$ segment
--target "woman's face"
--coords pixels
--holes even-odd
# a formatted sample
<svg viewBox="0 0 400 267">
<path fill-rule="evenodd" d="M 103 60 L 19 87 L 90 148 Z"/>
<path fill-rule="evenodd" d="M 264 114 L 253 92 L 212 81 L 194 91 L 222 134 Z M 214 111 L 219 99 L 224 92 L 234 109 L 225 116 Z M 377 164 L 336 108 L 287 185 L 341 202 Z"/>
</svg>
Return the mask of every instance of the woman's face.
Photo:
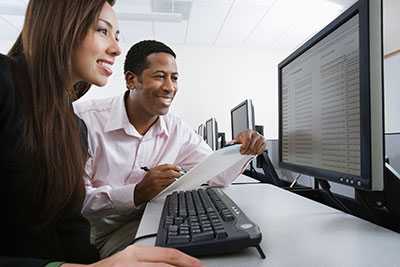
<svg viewBox="0 0 400 267">
<path fill-rule="evenodd" d="M 72 78 L 74 84 L 79 81 L 84 81 L 99 86 L 104 86 L 107 82 L 108 77 L 112 74 L 112 66 L 114 63 L 116 58 L 121 52 L 118 42 L 118 38 L 119 32 L 117 19 L 115 13 L 110 5 L 106 2 L 101 10 L 98 21 L 90 28 L 86 36 L 82 42 L 74 52 L 72 58 Z"/>
</svg>

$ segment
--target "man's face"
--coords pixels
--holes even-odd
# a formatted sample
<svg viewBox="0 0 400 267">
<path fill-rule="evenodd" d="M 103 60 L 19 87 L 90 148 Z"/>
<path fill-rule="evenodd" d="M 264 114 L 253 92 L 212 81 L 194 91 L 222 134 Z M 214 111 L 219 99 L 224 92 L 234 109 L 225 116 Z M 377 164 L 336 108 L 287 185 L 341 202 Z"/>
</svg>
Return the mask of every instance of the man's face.
<svg viewBox="0 0 400 267">
<path fill-rule="evenodd" d="M 177 87 L 178 75 L 176 62 L 174 57 L 167 53 L 160 52 L 151 54 L 147 57 L 148 64 L 148 68 L 144 69 L 141 75 L 138 76 L 127 71 L 126 77 L 127 83 L 133 82 L 135 90 L 135 98 L 139 101 L 136 101 L 149 115 L 154 116 L 163 115 L 167 114 L 170 106 L 177 91 Z"/>
</svg>

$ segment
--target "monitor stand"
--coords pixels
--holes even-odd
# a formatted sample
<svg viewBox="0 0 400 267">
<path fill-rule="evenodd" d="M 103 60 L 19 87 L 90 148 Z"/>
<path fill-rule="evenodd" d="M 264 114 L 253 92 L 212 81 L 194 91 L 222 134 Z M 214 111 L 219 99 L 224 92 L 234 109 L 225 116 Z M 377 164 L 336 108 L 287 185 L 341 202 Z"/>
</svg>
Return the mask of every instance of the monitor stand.
<svg viewBox="0 0 400 267">
<path fill-rule="evenodd" d="M 371 216 L 373 220 L 377 220 L 376 223 L 381 224 L 398 232 L 400 231 L 400 224 L 398 223 L 400 220 L 400 175 L 391 167 L 389 163 L 385 163 L 384 172 L 384 191 L 366 191 L 355 189 L 355 200 L 367 207 Z M 397 222 L 397 225 L 396 225 L 392 222 Z"/>
<path fill-rule="evenodd" d="M 258 180 L 263 183 L 267 183 L 275 185 L 281 187 L 285 187 L 286 185 L 279 177 L 270 159 L 268 154 L 268 150 L 265 150 L 262 154 L 258 155 L 256 159 L 257 163 L 257 167 L 261 167 L 263 171 L 263 175 L 255 170 L 253 166 L 253 162 L 250 162 L 250 171 L 245 171 L 244 174 Z"/>
<path fill-rule="evenodd" d="M 225 147 L 226 143 L 225 133 L 223 132 L 218 132 L 218 136 L 217 139 L 218 137 L 217 141 L 218 139 L 217 145 L 218 143 L 218 149 Z"/>
</svg>

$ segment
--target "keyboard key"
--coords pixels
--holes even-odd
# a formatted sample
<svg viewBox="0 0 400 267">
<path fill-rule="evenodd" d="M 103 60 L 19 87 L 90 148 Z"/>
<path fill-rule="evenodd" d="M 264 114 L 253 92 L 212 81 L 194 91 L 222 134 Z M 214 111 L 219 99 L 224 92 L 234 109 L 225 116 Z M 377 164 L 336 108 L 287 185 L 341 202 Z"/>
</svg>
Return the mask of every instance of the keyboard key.
<svg viewBox="0 0 400 267">
<path fill-rule="evenodd" d="M 225 214 L 227 215 L 223 214 L 222 217 L 224 221 L 233 221 L 234 220 L 234 216 L 231 214 Z"/>
<path fill-rule="evenodd" d="M 203 229 L 205 227 L 210 227 L 211 225 L 211 223 L 207 222 L 208 223 L 203 223 L 202 225 Z"/>
<path fill-rule="evenodd" d="M 191 232 L 192 234 L 201 233 L 201 230 L 199 229 L 192 229 Z"/>
<path fill-rule="evenodd" d="M 178 244 L 185 243 L 189 242 L 190 238 L 190 236 L 188 235 L 178 235 L 176 236 L 168 236 L 168 240 L 167 243 L 170 244 Z"/>
<path fill-rule="evenodd" d="M 189 230 L 182 230 L 178 233 L 181 235 L 189 235 L 190 231 L 189 233 Z"/>
<path fill-rule="evenodd" d="M 170 225 L 168 229 L 169 232 L 177 232 L 178 230 L 178 226 L 176 225 Z"/>
<path fill-rule="evenodd" d="M 220 229 L 219 229 L 215 231 L 216 237 L 218 239 L 224 239 L 228 236 L 226 232 L 224 231 L 226 230 Z"/>
<path fill-rule="evenodd" d="M 210 240 L 214 239 L 214 233 L 212 232 L 204 232 L 202 233 L 197 233 L 192 235 L 192 241 L 194 242 L 199 241 L 203 241 Z"/>
<path fill-rule="evenodd" d="M 212 228 L 210 227 L 204 227 L 203 230 L 205 232 L 213 232 Z"/>
<path fill-rule="evenodd" d="M 218 217 L 218 219 L 214 219 L 210 222 L 213 224 L 217 224 L 221 223 L 221 221 Z"/>
<path fill-rule="evenodd" d="M 175 224 L 178 225 L 182 224 L 184 222 L 184 218 L 182 217 L 176 217 L 175 220 Z"/>
<path fill-rule="evenodd" d="M 196 222 L 192 222 L 194 223 L 191 223 L 191 227 L 200 227 L 200 223 Z"/>
</svg>

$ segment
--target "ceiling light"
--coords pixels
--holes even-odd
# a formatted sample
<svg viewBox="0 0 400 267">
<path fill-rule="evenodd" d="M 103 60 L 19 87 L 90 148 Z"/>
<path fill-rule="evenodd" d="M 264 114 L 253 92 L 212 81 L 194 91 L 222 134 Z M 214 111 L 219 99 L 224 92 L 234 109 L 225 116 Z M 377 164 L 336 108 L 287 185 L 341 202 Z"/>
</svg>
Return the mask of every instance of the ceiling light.
<svg viewBox="0 0 400 267">
<path fill-rule="evenodd" d="M 117 14 L 117 18 L 122 21 L 152 21 L 173 22 L 181 22 L 183 19 L 182 15 L 178 13 L 162 13 L 158 12 L 144 13 L 130 13 L 118 12 Z"/>
<path fill-rule="evenodd" d="M 182 22 L 183 18 L 182 14 L 178 13 L 172 13 L 168 12 L 168 13 L 161 12 L 139 13 L 117 12 L 117 18 L 122 21 L 148 21 L 171 22 Z M 25 15 L 26 7 L 25 5 L 21 5 L 4 3 L 0 3 L 0 15 L 10 15 L 23 16 Z"/>
</svg>

